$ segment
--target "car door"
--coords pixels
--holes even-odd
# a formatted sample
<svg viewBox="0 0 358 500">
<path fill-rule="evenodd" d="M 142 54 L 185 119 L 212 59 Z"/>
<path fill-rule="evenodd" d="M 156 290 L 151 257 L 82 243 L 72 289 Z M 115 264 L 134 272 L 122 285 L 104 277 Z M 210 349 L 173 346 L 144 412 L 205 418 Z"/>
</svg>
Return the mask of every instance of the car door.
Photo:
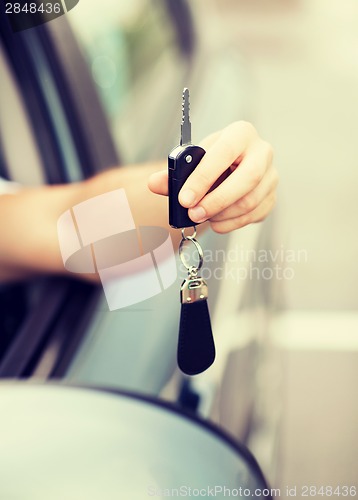
<svg viewBox="0 0 358 500">
<path fill-rule="evenodd" d="M 81 2 L 67 15 L 30 30 L 13 33 L 6 17 L 1 17 L 3 82 L 8 81 L 8 89 L 16 90 L 2 110 L 1 133 L 4 153 L 1 164 L 2 175 L 23 183 L 48 183 L 71 182 L 90 176 L 103 169 L 123 163 L 132 163 L 165 157 L 179 140 L 181 92 L 184 86 L 191 87 L 193 138 L 196 142 L 207 134 L 239 118 L 248 119 L 247 71 L 239 55 L 233 48 L 205 43 L 199 28 L 202 12 L 183 1 L 152 2 L 136 0 L 127 5 L 107 8 L 105 2 L 98 13 L 98 2 Z M 265 322 L 256 318 L 268 309 L 270 292 L 267 284 L 235 279 L 231 284 L 225 277 L 227 264 L 237 268 L 241 249 L 254 248 L 263 241 L 268 245 L 272 234 L 271 226 L 255 227 L 226 238 L 209 232 L 199 240 L 208 253 L 205 268 L 210 290 L 209 300 L 216 337 L 218 356 L 213 369 L 194 379 L 183 377 L 176 368 L 176 346 L 180 306 L 178 298 L 179 280 L 164 292 L 142 303 L 113 312 L 109 311 L 101 289 L 75 279 L 46 278 L 29 283 L 5 287 L 2 291 L 4 308 L 1 319 L 9 325 L 0 362 L 0 377 L 62 378 L 73 383 L 119 388 L 154 395 L 175 401 L 216 421 L 243 440 L 248 436 L 255 397 L 255 373 L 258 350 L 258 337 L 262 336 Z M 17 157 L 11 130 L 20 127 L 27 130 L 28 147 Z M 24 178 L 25 157 L 33 159 Z M 12 114 L 15 104 L 21 112 Z M 228 255 L 236 255 L 231 263 Z"/>
</svg>

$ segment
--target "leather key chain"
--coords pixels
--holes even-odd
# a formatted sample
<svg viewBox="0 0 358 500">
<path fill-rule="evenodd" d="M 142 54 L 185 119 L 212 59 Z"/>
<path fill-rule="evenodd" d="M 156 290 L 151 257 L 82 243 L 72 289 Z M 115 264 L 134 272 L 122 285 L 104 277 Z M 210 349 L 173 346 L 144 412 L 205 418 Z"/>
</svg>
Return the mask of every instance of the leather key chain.
<svg viewBox="0 0 358 500">
<path fill-rule="evenodd" d="M 179 248 L 179 254 L 182 262 L 188 271 L 188 277 L 183 281 L 180 292 L 181 302 L 181 309 L 177 355 L 179 368 L 185 373 L 189 375 L 194 375 L 202 372 L 208 368 L 214 362 L 215 356 L 215 347 L 212 333 L 210 316 L 207 302 L 208 294 L 208 287 L 206 281 L 198 275 L 203 262 L 203 254 L 201 246 L 195 238 L 196 234 L 195 225 L 193 236 L 185 236 L 183 229 L 182 232 L 182 239 Z M 185 259 L 183 251 L 183 246 L 186 241 L 192 242 L 195 246 L 199 256 L 199 263 L 197 267 L 188 265 Z"/>
<path fill-rule="evenodd" d="M 207 300 L 208 296 L 208 290 L 207 283 L 198 274 L 203 262 L 203 251 L 196 238 L 196 224 L 188 217 L 188 209 L 181 206 L 178 200 L 178 196 L 180 189 L 205 154 L 205 149 L 191 144 L 191 126 L 189 116 L 189 89 L 184 89 L 183 96 L 181 134 L 180 146 L 173 149 L 169 155 L 168 160 L 169 204 L 169 224 L 173 227 L 182 229 L 182 238 L 179 248 L 179 254 L 182 262 L 188 272 L 188 276 L 182 284 L 180 293 L 181 303 L 181 312 L 179 330 L 177 357 L 179 367 L 185 374 L 192 375 L 198 374 L 206 370 L 213 362 L 215 358 L 215 348 Z M 193 243 L 199 258 L 197 266 L 190 266 L 184 257 L 184 245 L 187 241 Z M 186 227 L 193 227 L 195 232 L 190 236 L 185 235 Z"/>
</svg>

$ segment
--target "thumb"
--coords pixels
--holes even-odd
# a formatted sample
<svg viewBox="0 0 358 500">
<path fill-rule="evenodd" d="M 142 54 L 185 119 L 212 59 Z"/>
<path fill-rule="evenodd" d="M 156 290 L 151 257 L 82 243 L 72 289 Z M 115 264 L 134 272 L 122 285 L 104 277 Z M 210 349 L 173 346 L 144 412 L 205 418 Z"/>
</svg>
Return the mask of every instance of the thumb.
<svg viewBox="0 0 358 500">
<path fill-rule="evenodd" d="M 153 193 L 167 196 L 168 194 L 168 174 L 167 170 L 162 170 L 151 175 L 148 181 L 148 187 Z"/>
</svg>

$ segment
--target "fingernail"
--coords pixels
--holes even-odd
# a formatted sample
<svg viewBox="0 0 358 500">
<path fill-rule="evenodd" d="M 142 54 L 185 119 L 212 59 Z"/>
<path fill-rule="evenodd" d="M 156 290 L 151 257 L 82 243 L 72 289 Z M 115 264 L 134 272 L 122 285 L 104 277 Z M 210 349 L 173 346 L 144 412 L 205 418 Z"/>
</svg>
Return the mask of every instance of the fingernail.
<svg viewBox="0 0 358 500">
<path fill-rule="evenodd" d="M 196 195 L 194 191 L 190 189 L 186 189 L 182 192 L 181 192 L 179 197 L 180 199 L 181 204 L 182 204 L 189 207 L 191 205 L 195 202 Z"/>
<path fill-rule="evenodd" d="M 190 209 L 189 216 L 190 218 L 196 222 L 203 222 L 206 218 L 206 212 L 204 208 L 200 206 Z"/>
</svg>

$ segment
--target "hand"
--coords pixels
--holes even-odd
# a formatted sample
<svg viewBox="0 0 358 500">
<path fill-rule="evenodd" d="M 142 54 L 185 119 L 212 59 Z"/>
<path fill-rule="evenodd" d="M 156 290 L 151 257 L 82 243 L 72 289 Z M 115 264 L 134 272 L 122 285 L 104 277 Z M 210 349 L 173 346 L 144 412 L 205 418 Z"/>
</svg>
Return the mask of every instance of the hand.
<svg viewBox="0 0 358 500">
<path fill-rule="evenodd" d="M 249 122 L 238 121 L 206 138 L 199 144 L 207 151 L 202 160 L 184 184 L 179 194 L 179 201 L 181 205 L 189 209 L 189 215 L 192 220 L 198 223 L 209 220 L 213 230 L 219 233 L 226 233 L 254 222 L 259 222 L 267 216 L 275 204 L 276 198 L 276 187 L 278 183 L 278 174 L 272 163 L 273 153 L 271 145 L 261 139 L 253 126 Z M 148 186 L 151 191 L 157 194 L 168 195 L 168 176 L 167 171 L 161 171 L 151 175 Z M 208 192 L 215 182 L 226 170 L 230 174 L 212 192 Z"/>
</svg>

